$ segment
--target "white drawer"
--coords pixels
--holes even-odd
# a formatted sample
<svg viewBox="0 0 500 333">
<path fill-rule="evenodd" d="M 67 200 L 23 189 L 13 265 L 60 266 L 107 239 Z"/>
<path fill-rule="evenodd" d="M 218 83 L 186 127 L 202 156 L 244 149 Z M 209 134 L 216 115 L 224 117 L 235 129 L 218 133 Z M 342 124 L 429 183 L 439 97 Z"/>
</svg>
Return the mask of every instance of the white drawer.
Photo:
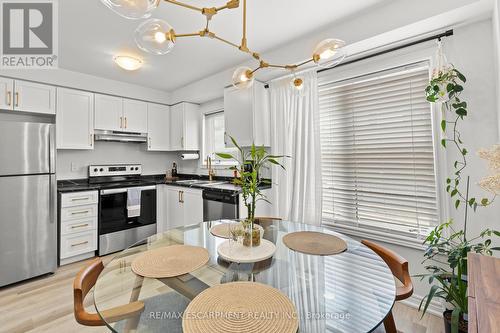
<svg viewBox="0 0 500 333">
<path fill-rule="evenodd" d="M 80 206 L 61 208 L 60 212 L 60 216 L 61 224 L 66 223 L 64 222 L 71 221 L 77 219 L 85 219 L 95 217 L 97 217 L 98 209 L 98 205 L 94 204 L 92 205 Z"/>
<path fill-rule="evenodd" d="M 63 259 L 90 252 L 97 250 L 97 230 L 90 230 L 92 231 L 83 232 L 75 234 L 65 235 L 61 235 L 60 254 L 60 258 Z"/>
<path fill-rule="evenodd" d="M 85 205 L 93 204 L 97 204 L 98 200 L 98 191 L 84 191 L 86 192 L 81 192 L 61 193 L 61 207 L 67 207 Z"/>
<path fill-rule="evenodd" d="M 97 217 L 90 217 L 92 218 L 65 221 L 65 223 L 61 223 L 61 235 L 71 234 L 89 231 L 96 229 L 97 229 Z"/>
</svg>

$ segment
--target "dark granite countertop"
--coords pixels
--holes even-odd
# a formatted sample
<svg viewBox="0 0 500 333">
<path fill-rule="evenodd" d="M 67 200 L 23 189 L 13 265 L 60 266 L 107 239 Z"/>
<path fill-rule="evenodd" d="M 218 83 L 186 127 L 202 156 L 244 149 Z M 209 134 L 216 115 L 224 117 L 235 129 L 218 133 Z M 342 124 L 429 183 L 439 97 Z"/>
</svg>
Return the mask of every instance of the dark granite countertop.
<svg viewBox="0 0 500 333">
<path fill-rule="evenodd" d="M 165 175 L 148 175 L 142 176 L 138 179 L 131 182 L 116 184 L 117 187 L 136 186 L 143 186 L 164 184 L 166 185 L 192 188 L 207 189 L 229 193 L 237 193 L 241 192 L 241 188 L 238 186 L 231 183 L 232 179 L 231 177 L 215 177 L 214 181 L 223 181 L 228 183 L 207 186 L 202 184 L 195 184 L 183 183 L 183 181 L 193 179 L 208 180 L 207 176 L 194 175 L 188 174 L 180 174 L 178 180 L 165 180 Z M 98 184 L 92 184 L 88 182 L 88 179 L 75 179 L 71 180 L 62 180 L 58 181 L 58 192 L 62 193 L 69 192 L 74 192 L 95 190 L 99 190 L 104 187 L 109 188 L 113 188 L 113 183 L 110 187 L 109 183 L 104 185 Z M 260 188 L 265 189 L 271 188 L 271 185 L 264 185 Z"/>
</svg>

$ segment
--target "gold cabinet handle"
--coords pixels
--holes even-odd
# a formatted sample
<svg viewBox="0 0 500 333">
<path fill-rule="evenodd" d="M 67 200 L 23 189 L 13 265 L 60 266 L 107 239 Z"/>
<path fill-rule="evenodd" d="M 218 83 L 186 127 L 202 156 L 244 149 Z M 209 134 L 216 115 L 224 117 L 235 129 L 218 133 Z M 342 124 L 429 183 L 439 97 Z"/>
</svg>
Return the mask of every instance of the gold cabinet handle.
<svg viewBox="0 0 500 333">
<path fill-rule="evenodd" d="M 71 247 L 79 246 L 80 245 L 84 245 L 89 243 L 89 241 L 83 241 L 85 242 L 74 243 L 76 244 L 71 244 Z"/>
<path fill-rule="evenodd" d="M 72 212 L 71 211 L 71 215 L 73 215 L 86 214 L 90 212 L 87 210 L 84 211 Z"/>
<path fill-rule="evenodd" d="M 183 198 L 184 191 L 181 191 L 181 203 L 184 203 L 184 196 Z"/>
<path fill-rule="evenodd" d="M 19 105 L 19 92 L 16 92 L 15 95 L 15 107 L 18 107 Z"/>
<path fill-rule="evenodd" d="M 123 118 L 125 119 L 125 128 L 127 128 L 127 117 Z"/>
<path fill-rule="evenodd" d="M 72 226 L 70 227 L 73 229 L 85 227 L 89 226 L 88 222 L 87 224 L 83 224 Z"/>
<path fill-rule="evenodd" d="M 9 91 L 7 93 L 7 105 L 10 106 L 11 106 L 12 102 L 12 93 L 13 92 Z"/>
<path fill-rule="evenodd" d="M 180 204 L 181 200 L 181 191 L 178 191 L 178 201 Z"/>
<path fill-rule="evenodd" d="M 89 197 L 81 197 L 77 198 L 72 198 L 71 200 L 72 202 L 85 200 L 89 200 L 91 198 Z"/>
<path fill-rule="evenodd" d="M 123 117 L 120 117 L 120 128 L 123 128 Z"/>
<path fill-rule="evenodd" d="M 184 148 L 184 137 L 181 137 L 181 148 Z"/>
</svg>

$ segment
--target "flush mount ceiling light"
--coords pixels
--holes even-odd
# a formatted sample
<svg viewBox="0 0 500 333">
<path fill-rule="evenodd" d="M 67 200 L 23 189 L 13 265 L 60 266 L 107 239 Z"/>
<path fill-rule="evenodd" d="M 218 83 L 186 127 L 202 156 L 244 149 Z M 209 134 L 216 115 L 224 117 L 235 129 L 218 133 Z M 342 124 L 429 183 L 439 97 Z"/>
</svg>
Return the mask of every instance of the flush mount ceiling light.
<svg viewBox="0 0 500 333">
<path fill-rule="evenodd" d="M 129 71 L 133 71 L 138 69 L 142 67 L 143 63 L 144 62 L 140 59 L 134 57 L 128 56 L 114 56 L 113 59 L 116 64 L 122 68 Z"/>
<path fill-rule="evenodd" d="M 201 30 L 196 32 L 179 34 L 166 22 L 160 19 L 150 19 L 144 22 L 136 29 L 134 38 L 136 43 L 141 50 L 158 55 L 163 55 L 169 53 L 175 45 L 177 38 L 188 37 L 204 37 L 214 39 L 236 48 L 252 57 L 259 63 L 256 68 L 240 67 L 235 70 L 231 81 L 235 87 L 243 89 L 252 86 L 256 71 L 266 68 L 277 68 L 289 71 L 293 73 L 300 67 L 310 64 L 314 64 L 323 67 L 332 67 L 340 63 L 345 57 L 344 47 L 346 43 L 339 39 L 326 39 L 319 43 L 314 50 L 310 59 L 294 64 L 281 65 L 268 63 L 262 59 L 259 53 L 255 52 L 248 47 L 246 35 L 246 0 L 243 0 L 243 19 L 242 38 L 239 44 L 226 40 L 210 30 L 209 25 L 213 16 L 223 10 L 240 8 L 240 0 L 231 0 L 221 7 L 205 7 L 201 8 L 174 0 L 162 0 L 166 2 L 199 12 L 206 17 L 206 26 Z M 149 18 L 153 10 L 158 7 L 161 0 L 101 0 L 105 5 L 120 15 L 130 19 Z M 299 77 L 300 83 L 295 76 L 292 82 L 293 86 L 300 90 L 304 83 Z"/>
</svg>

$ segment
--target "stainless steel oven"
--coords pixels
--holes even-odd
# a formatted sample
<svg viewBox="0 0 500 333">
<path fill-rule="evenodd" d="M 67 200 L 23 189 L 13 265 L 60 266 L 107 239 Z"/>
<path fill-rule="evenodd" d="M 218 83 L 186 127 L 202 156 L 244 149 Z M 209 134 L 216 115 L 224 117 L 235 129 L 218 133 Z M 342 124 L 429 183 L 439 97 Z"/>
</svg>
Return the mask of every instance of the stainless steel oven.
<svg viewBox="0 0 500 333">
<path fill-rule="evenodd" d="M 89 165 L 89 183 L 96 184 L 100 187 L 98 230 L 99 239 L 98 252 L 100 256 L 122 250 L 147 237 L 156 234 L 157 230 L 156 201 L 156 185 L 141 180 L 142 166 L 138 164 L 117 164 L 113 165 Z"/>
<path fill-rule="evenodd" d="M 100 191 L 99 212 L 99 255 L 103 255 L 122 250 L 138 241 L 156 233 L 156 186 L 133 187 L 110 189 L 104 189 Z M 137 191 L 140 196 L 140 208 L 136 209 L 140 213 L 131 215 L 128 208 L 129 195 L 132 191 Z"/>
</svg>

